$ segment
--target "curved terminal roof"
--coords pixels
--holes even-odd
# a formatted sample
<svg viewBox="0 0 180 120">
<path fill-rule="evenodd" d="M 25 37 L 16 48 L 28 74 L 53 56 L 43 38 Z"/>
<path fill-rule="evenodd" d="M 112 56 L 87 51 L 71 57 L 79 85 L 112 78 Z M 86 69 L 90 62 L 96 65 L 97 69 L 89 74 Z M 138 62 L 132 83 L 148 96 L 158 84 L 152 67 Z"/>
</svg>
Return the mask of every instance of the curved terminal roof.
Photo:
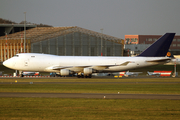
<svg viewBox="0 0 180 120">
<path fill-rule="evenodd" d="M 32 43 L 45 40 L 57 37 L 62 35 L 69 34 L 75 32 L 79 32 L 84 34 L 88 34 L 88 35 L 96 37 L 101 38 L 104 40 L 106 40 L 120 44 L 123 44 L 124 46 L 124 40 L 119 38 L 114 37 L 104 34 L 96 32 L 82 28 L 75 26 L 72 26 L 68 27 L 38 27 L 27 30 L 26 31 L 26 39 L 30 39 Z M 11 34 L 7 36 L 9 40 L 10 39 L 19 39 L 24 38 L 24 31 L 20 31 L 22 32 L 16 32 L 18 33 Z M 6 39 L 6 36 L 2 36 L 1 38 L 0 36 L 0 39 Z"/>
</svg>

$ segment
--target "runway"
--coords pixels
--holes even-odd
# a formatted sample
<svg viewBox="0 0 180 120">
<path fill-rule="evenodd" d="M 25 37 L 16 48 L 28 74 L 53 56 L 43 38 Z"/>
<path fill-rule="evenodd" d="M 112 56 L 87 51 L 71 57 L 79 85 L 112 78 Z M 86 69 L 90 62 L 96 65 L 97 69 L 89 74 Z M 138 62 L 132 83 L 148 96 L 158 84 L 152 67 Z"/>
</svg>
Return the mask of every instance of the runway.
<svg viewBox="0 0 180 120">
<path fill-rule="evenodd" d="M 176 100 L 180 100 L 180 95 L 158 94 L 115 94 L 99 93 L 12 93 L 14 92 L 10 93 L 2 92 L 0 93 L 0 97 L 12 98 L 16 97 L 29 98 L 86 98 L 103 99 L 159 99 Z"/>
</svg>

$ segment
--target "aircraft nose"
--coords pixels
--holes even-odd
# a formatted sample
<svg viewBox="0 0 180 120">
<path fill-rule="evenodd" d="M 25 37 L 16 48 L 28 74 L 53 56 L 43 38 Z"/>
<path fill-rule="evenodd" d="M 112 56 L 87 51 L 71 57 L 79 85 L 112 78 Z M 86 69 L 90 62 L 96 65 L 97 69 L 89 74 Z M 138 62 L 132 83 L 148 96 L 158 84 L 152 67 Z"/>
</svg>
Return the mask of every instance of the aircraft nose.
<svg viewBox="0 0 180 120">
<path fill-rule="evenodd" d="M 12 67 L 12 63 L 10 59 L 9 59 L 3 62 L 4 67 L 5 66 L 9 68 Z"/>
<path fill-rule="evenodd" d="M 4 64 L 2 65 L 7 66 L 7 60 L 2 63 Z"/>
<path fill-rule="evenodd" d="M 3 62 L 3 65 L 7 67 L 8 67 L 8 60 L 7 60 Z"/>
</svg>

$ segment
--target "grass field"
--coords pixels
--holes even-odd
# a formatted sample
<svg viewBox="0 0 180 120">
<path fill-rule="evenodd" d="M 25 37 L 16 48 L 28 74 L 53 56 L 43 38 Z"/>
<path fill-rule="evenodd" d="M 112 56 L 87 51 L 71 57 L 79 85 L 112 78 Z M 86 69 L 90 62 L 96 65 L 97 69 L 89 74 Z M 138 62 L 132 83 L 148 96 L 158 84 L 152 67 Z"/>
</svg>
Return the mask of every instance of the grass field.
<svg viewBox="0 0 180 120">
<path fill-rule="evenodd" d="M 104 77 L 100 78 L 96 77 L 90 78 L 81 78 L 77 79 L 76 77 L 65 77 L 67 78 L 62 77 L 58 78 L 58 77 L 56 78 L 41 78 L 43 79 L 39 78 L 12 78 L 14 79 L 8 78 L 0 78 L 0 83 L 7 82 L 14 83 L 15 81 L 20 82 L 50 82 L 48 83 L 53 82 L 57 82 L 61 83 L 65 82 L 69 83 L 67 82 L 72 82 L 76 83 L 81 82 L 98 82 L 96 83 L 101 82 L 105 83 L 114 82 L 130 82 L 128 83 L 133 82 L 134 83 L 141 82 L 147 82 L 145 83 L 152 82 L 156 82 L 154 83 L 162 82 L 166 83 L 167 82 L 180 82 L 180 78 L 178 77 L 173 78 L 171 77 L 141 77 L 137 78 L 133 77 L 132 78 L 130 77 L 128 78 L 124 77 L 120 78 L 108 77 Z"/>
<path fill-rule="evenodd" d="M 0 113 L 0 119 L 8 120 L 12 119 L 13 120 L 37 120 L 41 119 L 46 120 L 74 120 L 72 119 L 79 120 L 161 120 L 159 119 L 166 120 L 179 120 L 180 116 L 180 101 L 176 100 L 158 100 L 124 99 L 68 99 L 48 98 L 0 98 L 0 105 L 1 106 Z"/>
<path fill-rule="evenodd" d="M 81 99 L 51 98 L 0 98 L 0 120 L 12 120 L 16 119 L 25 120 L 38 120 L 40 119 L 47 120 L 51 119 L 56 120 L 70 120 L 74 119 L 79 120 L 129 120 L 145 120 L 160 120 L 158 119 L 168 120 L 172 119 L 175 120 L 179 120 L 180 116 L 180 100 L 161 100 L 139 99 L 87 99 L 79 98 Z M 51 93 L 118 93 L 116 92 L 125 93 L 134 93 L 141 94 L 139 93 L 152 94 L 180 94 L 180 78 L 123 78 L 117 79 L 113 78 L 109 79 L 78 79 L 68 78 L 60 79 L 0 79 L 0 92 L 23 92 L 28 93 L 28 92 Z M 33 84 L 29 84 L 29 82 L 33 82 Z M 42 82 L 50 82 L 48 84 Z M 6 82 L 6 84 L 2 83 Z M 17 83 L 14 82 L 17 81 Z"/>
<path fill-rule="evenodd" d="M 180 84 L 178 83 L 180 80 L 179 78 L 150 78 L 142 79 L 144 78 L 138 79 L 134 78 L 130 79 L 117 79 L 111 78 L 113 79 L 0 79 L 0 82 L 9 82 L 9 84 L 0 84 L 0 92 L 21 92 L 50 93 L 118 93 L 118 92 L 122 93 L 126 93 L 133 94 L 131 93 L 142 94 L 180 94 Z M 14 82 L 16 81 L 19 83 L 23 82 L 23 84 L 18 84 Z M 43 84 L 43 82 L 49 82 L 49 84 Z M 35 84 L 30 84 L 28 83 L 32 82 Z M 37 82 L 42 82 L 37 84 L 36 85 Z M 55 82 L 57 83 L 52 83 Z"/>
</svg>

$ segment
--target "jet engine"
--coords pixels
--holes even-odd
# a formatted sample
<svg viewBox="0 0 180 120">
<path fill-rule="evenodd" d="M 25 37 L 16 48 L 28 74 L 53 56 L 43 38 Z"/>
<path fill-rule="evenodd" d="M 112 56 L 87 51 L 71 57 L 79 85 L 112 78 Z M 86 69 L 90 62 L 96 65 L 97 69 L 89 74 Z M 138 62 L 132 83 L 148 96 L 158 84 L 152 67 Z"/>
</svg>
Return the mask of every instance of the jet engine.
<svg viewBox="0 0 180 120">
<path fill-rule="evenodd" d="M 60 75 L 63 76 L 69 75 L 70 73 L 71 72 L 67 69 L 61 69 L 60 71 Z"/>
<path fill-rule="evenodd" d="M 88 75 L 92 74 L 93 70 L 92 68 L 84 68 L 84 72 L 83 70 L 84 74 L 84 75 Z"/>
</svg>

